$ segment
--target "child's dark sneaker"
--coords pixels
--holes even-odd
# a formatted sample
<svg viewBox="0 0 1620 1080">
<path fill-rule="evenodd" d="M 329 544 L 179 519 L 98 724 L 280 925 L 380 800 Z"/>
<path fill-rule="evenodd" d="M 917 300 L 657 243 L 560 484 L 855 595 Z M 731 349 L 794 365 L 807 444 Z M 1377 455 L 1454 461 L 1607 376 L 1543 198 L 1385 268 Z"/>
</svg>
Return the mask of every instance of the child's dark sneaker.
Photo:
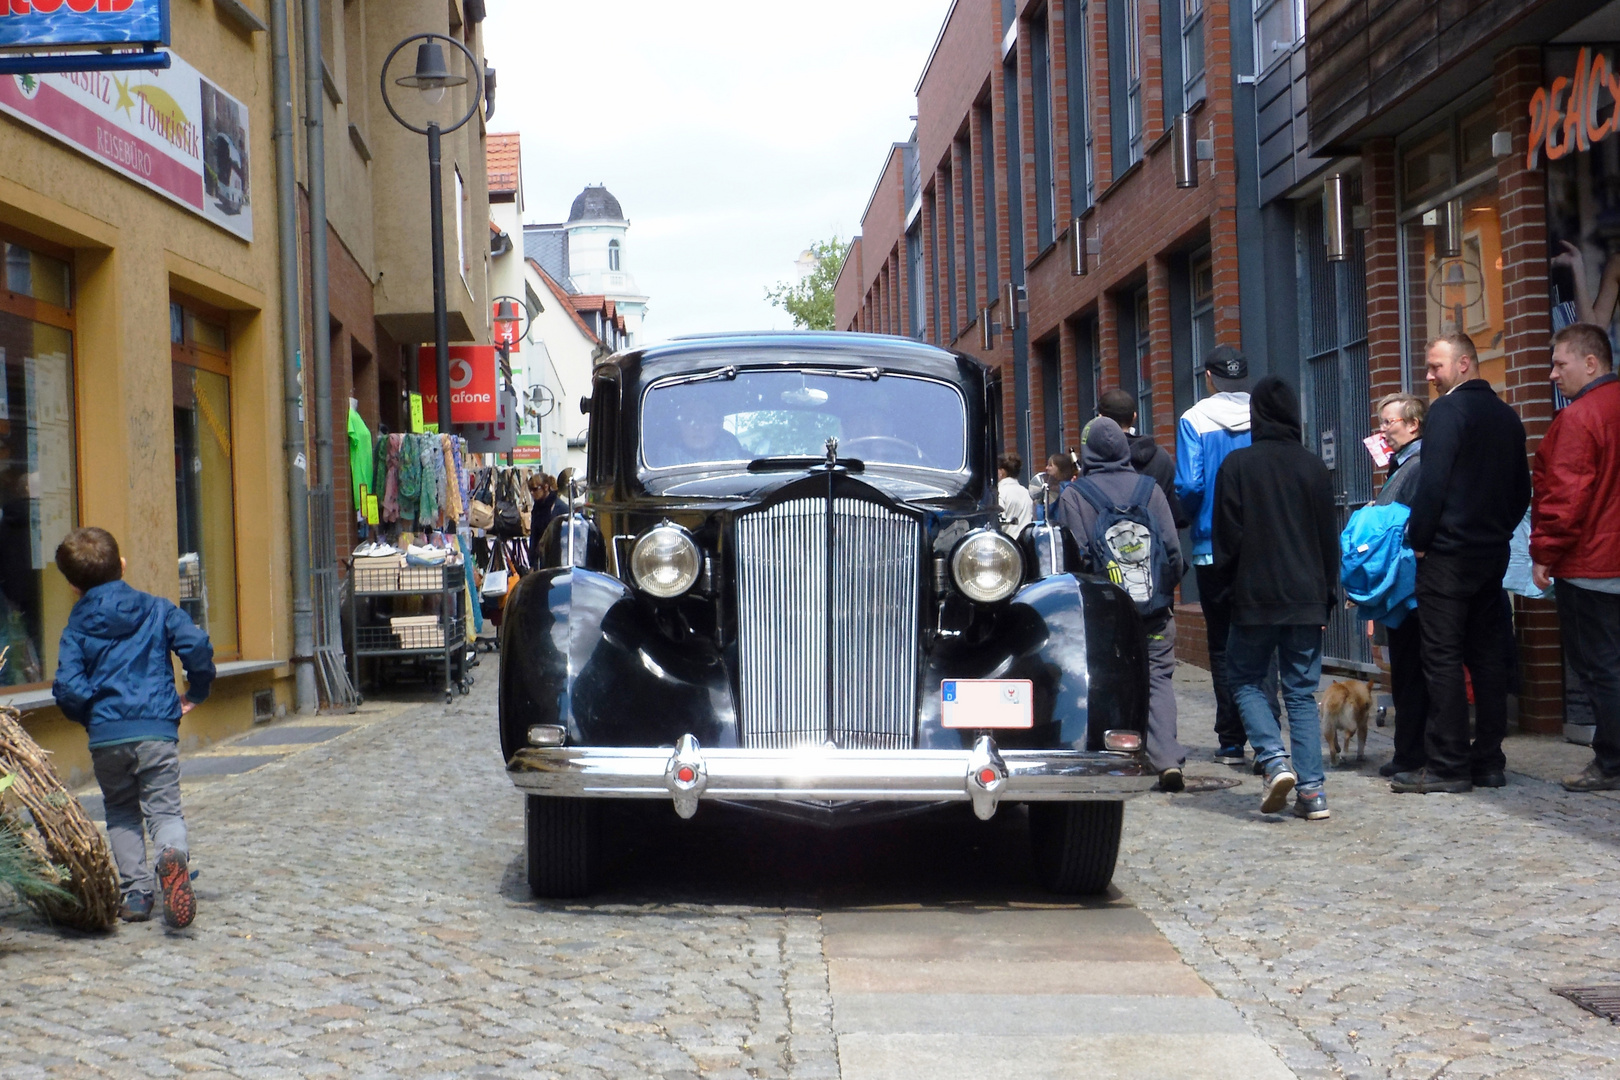
<svg viewBox="0 0 1620 1080">
<path fill-rule="evenodd" d="M 174 928 L 184 928 L 194 920 L 196 907 L 186 855 L 173 848 L 165 848 L 158 857 L 155 867 L 157 883 L 163 898 L 163 916 L 167 925 Z"/>
<path fill-rule="evenodd" d="M 155 898 L 151 893 L 133 892 L 124 896 L 119 915 L 122 921 L 129 922 L 144 922 L 150 920 Z"/>
</svg>

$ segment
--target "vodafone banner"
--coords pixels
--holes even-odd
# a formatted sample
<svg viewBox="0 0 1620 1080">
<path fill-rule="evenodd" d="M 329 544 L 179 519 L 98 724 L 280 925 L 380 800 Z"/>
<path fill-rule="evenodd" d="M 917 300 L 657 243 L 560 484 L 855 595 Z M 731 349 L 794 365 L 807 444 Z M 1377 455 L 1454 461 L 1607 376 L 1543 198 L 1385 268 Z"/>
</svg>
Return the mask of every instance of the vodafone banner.
<svg viewBox="0 0 1620 1080">
<path fill-rule="evenodd" d="M 449 348 L 450 360 L 451 402 L 450 413 L 451 423 L 457 425 L 495 423 L 498 410 L 496 396 L 497 382 L 495 348 L 489 345 L 454 345 Z M 422 390 L 424 423 L 435 424 L 439 422 L 435 346 L 419 346 L 418 363 L 419 380 Z"/>
<path fill-rule="evenodd" d="M 96 161 L 174 201 L 245 240 L 252 241 L 249 118 L 246 108 L 173 53 L 171 68 L 145 71 L 0 76 L 0 110 L 68 145 Z"/>
</svg>

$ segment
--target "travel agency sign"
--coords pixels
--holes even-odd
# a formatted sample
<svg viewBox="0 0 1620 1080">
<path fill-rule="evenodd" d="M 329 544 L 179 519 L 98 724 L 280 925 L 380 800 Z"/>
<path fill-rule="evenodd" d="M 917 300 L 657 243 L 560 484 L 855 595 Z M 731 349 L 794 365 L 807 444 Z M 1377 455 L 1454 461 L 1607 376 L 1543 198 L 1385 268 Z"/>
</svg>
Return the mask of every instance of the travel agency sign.
<svg viewBox="0 0 1620 1080">
<path fill-rule="evenodd" d="M 0 50 L 21 48 L 54 50 L 114 46 L 148 46 L 167 45 L 170 37 L 168 0 L 0 0 Z"/>
<path fill-rule="evenodd" d="M 252 241 L 249 120 L 247 108 L 173 53 L 166 69 L 0 75 L 0 110 L 60 141 L 245 240 Z M 15 7 L 23 0 L 0 0 Z M 0 18 L 0 34 L 9 19 Z M 42 0 L 31 0 L 37 11 Z"/>
</svg>

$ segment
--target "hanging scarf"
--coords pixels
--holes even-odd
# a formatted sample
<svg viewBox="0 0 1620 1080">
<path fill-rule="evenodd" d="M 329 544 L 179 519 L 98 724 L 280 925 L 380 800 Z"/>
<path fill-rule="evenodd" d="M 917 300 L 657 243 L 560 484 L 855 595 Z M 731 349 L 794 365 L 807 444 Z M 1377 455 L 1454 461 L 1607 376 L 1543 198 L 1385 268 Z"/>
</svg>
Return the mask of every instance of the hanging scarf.
<svg viewBox="0 0 1620 1080">
<path fill-rule="evenodd" d="M 400 517 L 400 452 L 402 436 L 397 432 L 386 436 L 385 471 L 385 479 L 381 504 L 381 520 L 388 522 L 397 522 Z"/>
<path fill-rule="evenodd" d="M 419 518 L 418 510 L 422 494 L 423 482 L 421 466 L 420 437 L 414 434 L 405 434 L 402 438 L 398 487 L 398 497 L 401 519 L 414 520 Z"/>
<path fill-rule="evenodd" d="M 430 524 L 437 520 L 438 514 L 440 484 L 433 467 L 435 455 L 431 436 L 417 436 L 415 447 L 418 475 L 418 508 L 416 517 L 419 522 Z"/>
<path fill-rule="evenodd" d="M 452 437 L 451 448 L 457 483 L 456 484 L 461 509 L 457 517 L 459 527 L 465 530 L 468 526 L 468 513 L 470 506 L 470 477 L 466 468 L 463 456 L 464 441 L 459 437 Z"/>
<path fill-rule="evenodd" d="M 446 484 L 446 499 L 444 505 L 444 515 L 447 526 L 457 524 L 464 515 L 464 502 L 461 496 L 459 479 L 453 449 L 456 437 L 445 435 L 440 440 Z"/>
</svg>

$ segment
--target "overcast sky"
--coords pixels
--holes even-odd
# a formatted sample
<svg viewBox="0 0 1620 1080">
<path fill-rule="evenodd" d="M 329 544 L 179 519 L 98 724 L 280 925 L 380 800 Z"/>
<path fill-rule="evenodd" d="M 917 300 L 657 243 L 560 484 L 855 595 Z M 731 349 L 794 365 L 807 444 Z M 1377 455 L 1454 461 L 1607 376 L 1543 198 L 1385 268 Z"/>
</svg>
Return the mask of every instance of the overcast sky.
<svg viewBox="0 0 1620 1080">
<path fill-rule="evenodd" d="M 814 239 L 854 234 L 890 144 L 908 138 L 915 109 L 914 89 L 950 0 L 817 0 L 813 3 L 655 0 L 490 0 L 485 31 L 487 57 L 498 70 L 497 111 L 490 130 L 521 132 L 526 223 L 561 221 L 586 183 L 606 183 L 631 220 L 624 265 L 650 299 L 645 342 L 690 332 L 792 327 L 791 318 L 762 298 L 766 286 L 794 276 L 794 260 Z"/>
</svg>

